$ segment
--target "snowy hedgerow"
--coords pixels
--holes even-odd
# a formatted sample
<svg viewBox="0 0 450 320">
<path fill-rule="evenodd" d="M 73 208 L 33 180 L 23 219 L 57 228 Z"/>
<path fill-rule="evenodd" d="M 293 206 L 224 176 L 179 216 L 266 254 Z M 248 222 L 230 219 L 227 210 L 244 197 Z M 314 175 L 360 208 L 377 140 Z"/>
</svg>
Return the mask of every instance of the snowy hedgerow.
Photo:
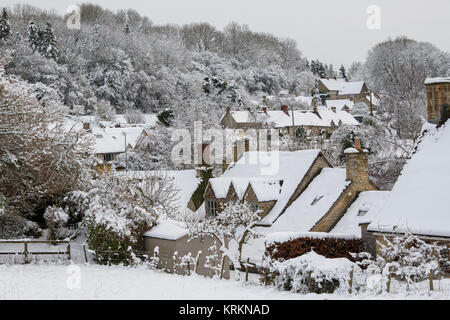
<svg viewBox="0 0 450 320">
<path fill-rule="evenodd" d="M 351 270 L 360 269 L 357 265 L 345 258 L 339 258 L 329 259 L 312 251 L 301 256 L 281 262 L 277 261 L 273 261 L 271 267 L 271 271 L 275 276 L 275 285 L 281 289 L 303 294 L 312 293 L 333 293 L 337 290 L 347 290 L 347 285 L 350 275 Z"/>
<path fill-rule="evenodd" d="M 378 241 L 380 248 L 380 252 L 377 263 L 387 277 L 388 273 L 394 274 L 397 279 L 411 283 L 428 279 L 430 273 L 436 275 L 442 272 L 448 271 L 449 267 L 448 256 L 448 248 L 444 245 L 429 244 L 408 232 L 404 236 L 399 236 L 389 239 L 385 237 L 382 241 Z"/>
<path fill-rule="evenodd" d="M 63 228 L 67 224 L 69 220 L 69 216 L 62 208 L 55 206 L 50 206 L 45 210 L 44 217 L 48 227 L 48 240 L 56 240 L 62 237 L 64 238 L 67 234 Z"/>
</svg>

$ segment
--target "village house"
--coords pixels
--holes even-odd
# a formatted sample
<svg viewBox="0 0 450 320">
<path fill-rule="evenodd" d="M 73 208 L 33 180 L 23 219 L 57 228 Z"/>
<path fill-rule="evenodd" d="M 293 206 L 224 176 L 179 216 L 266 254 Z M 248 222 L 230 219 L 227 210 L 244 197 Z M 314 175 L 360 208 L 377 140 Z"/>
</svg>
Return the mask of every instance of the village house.
<svg viewBox="0 0 450 320">
<path fill-rule="evenodd" d="M 269 211 L 255 230 L 265 236 L 251 241 L 244 247 L 243 258 L 249 258 L 251 262 L 257 265 L 261 263 L 265 248 L 264 241 L 266 235 L 277 233 L 320 232 L 346 234 L 350 236 L 361 238 L 360 221 L 371 219 L 375 210 L 384 200 L 389 192 L 379 192 L 377 186 L 370 181 L 368 173 L 368 152 L 360 148 L 360 143 L 356 139 L 355 148 L 346 149 L 346 168 L 334 168 L 330 165 L 315 166 L 314 174 L 305 175 L 301 180 L 304 187 L 296 189 L 297 191 L 289 200 L 281 203 L 282 209 Z M 205 192 L 205 199 L 217 200 Z M 220 202 L 227 202 L 226 198 Z M 327 163 L 326 158 L 322 164 Z M 279 196 L 278 201 L 283 198 Z"/>
<path fill-rule="evenodd" d="M 265 106 L 261 110 L 253 111 L 249 110 L 241 111 L 232 111 L 228 107 L 220 122 L 222 127 L 232 129 L 240 129 L 245 130 L 259 128 L 274 128 L 279 130 L 281 134 L 288 134 L 293 137 L 297 130 L 301 129 L 305 132 L 307 136 L 320 136 L 329 137 L 336 128 L 343 125 L 359 125 L 359 122 L 348 112 L 322 106 L 316 107 L 312 110 L 290 110 L 288 106 L 282 105 L 280 110 L 269 110 Z"/>
<path fill-rule="evenodd" d="M 319 93 L 329 95 L 328 99 L 333 100 L 347 99 L 353 101 L 354 103 L 358 102 L 368 94 L 370 93 L 365 82 L 363 81 L 350 82 L 343 79 L 327 79 L 319 79 L 318 84 Z"/>
<path fill-rule="evenodd" d="M 209 254 L 209 248 L 214 245 L 214 239 L 208 238 L 204 238 L 190 239 L 189 232 L 183 222 L 173 220 L 166 217 L 162 217 L 157 221 L 157 225 L 143 234 L 144 240 L 144 249 L 149 257 L 156 255 L 159 257 L 157 268 L 179 274 L 186 274 L 187 270 L 187 266 L 181 266 L 181 259 L 185 256 L 191 254 L 192 258 L 198 258 L 198 264 L 189 266 L 192 273 L 196 269 L 198 274 L 206 276 L 212 276 L 211 270 L 205 267 L 206 258 Z M 197 178 L 195 170 L 162 170 L 158 171 L 124 171 L 116 172 L 117 175 L 126 175 L 134 179 L 141 180 L 147 176 L 152 175 L 159 177 L 163 177 L 170 180 L 174 187 L 175 195 L 173 206 L 177 210 L 176 215 L 182 215 L 183 213 L 194 214 L 189 208 L 193 193 L 196 191 L 201 181 Z M 223 278 L 229 279 L 229 261 L 225 260 L 223 274 Z M 219 260 L 222 256 L 219 252 Z"/>
<path fill-rule="evenodd" d="M 384 237 L 389 238 L 409 232 L 414 234 L 425 241 L 430 242 L 450 245 L 450 216 L 448 206 L 448 192 L 450 188 L 450 114 L 449 110 L 450 92 L 450 77 L 426 79 L 425 84 L 427 93 L 428 109 L 428 122 L 424 126 L 422 136 L 415 152 L 405 165 L 399 178 L 393 188 L 389 199 L 371 223 L 362 224 L 363 233 L 367 235 L 365 242 L 372 242 L 372 246 L 376 246 L 379 254 L 379 244 L 383 241 Z"/>
<path fill-rule="evenodd" d="M 359 81 L 353 82 L 342 79 L 320 79 L 318 82 L 319 93 L 327 95 L 326 102 L 328 107 L 335 106 L 338 110 L 345 107 L 351 110 L 354 103 L 363 102 L 369 107 L 371 113 L 376 110 L 379 105 L 379 101 L 378 97 L 375 93 L 370 91 L 364 81 Z M 338 100 L 344 100 L 347 102 L 338 102 Z"/>
</svg>

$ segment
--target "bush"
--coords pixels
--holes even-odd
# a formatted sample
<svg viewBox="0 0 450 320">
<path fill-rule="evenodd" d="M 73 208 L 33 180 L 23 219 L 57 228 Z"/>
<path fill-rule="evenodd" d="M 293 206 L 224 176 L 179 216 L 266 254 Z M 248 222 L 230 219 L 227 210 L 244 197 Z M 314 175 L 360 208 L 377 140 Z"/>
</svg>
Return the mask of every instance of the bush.
<svg viewBox="0 0 450 320">
<path fill-rule="evenodd" d="M 305 255 L 282 262 L 274 261 L 271 264 L 271 271 L 276 286 L 281 289 L 298 293 L 315 293 L 319 294 L 324 293 L 333 293 L 340 288 L 347 290 L 347 285 L 352 268 L 358 268 L 358 266 L 345 258 L 328 259 L 312 251 Z"/>
<path fill-rule="evenodd" d="M 69 216 L 61 207 L 51 206 L 46 209 L 44 214 L 44 218 L 47 224 L 49 233 L 48 234 L 48 240 L 53 240 L 62 239 L 66 238 L 68 234 L 67 229 L 64 228 L 67 224 L 69 220 Z"/>
<path fill-rule="evenodd" d="M 329 258 L 342 258 L 344 257 L 352 261 L 356 260 L 350 253 L 357 253 L 361 252 L 362 244 L 362 239 L 346 239 L 342 238 L 325 236 L 321 237 L 315 237 L 314 235 L 308 236 L 308 232 L 304 234 L 306 235 L 282 242 L 276 242 L 266 243 L 266 250 L 265 254 L 269 259 L 280 260 L 286 260 L 300 256 L 311 251 L 312 249 L 319 254 Z"/>
<path fill-rule="evenodd" d="M 11 214 L 4 214 L 0 216 L 0 239 L 16 239 L 32 237 L 38 237 L 42 235 L 42 231 L 37 224 L 26 219 L 20 216 Z"/>
</svg>

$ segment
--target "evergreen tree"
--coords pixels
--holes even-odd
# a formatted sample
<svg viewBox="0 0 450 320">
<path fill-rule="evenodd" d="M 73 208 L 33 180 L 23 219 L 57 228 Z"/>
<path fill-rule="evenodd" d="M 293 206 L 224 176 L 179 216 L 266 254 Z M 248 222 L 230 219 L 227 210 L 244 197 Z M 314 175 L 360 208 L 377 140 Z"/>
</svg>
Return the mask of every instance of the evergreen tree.
<svg viewBox="0 0 450 320">
<path fill-rule="evenodd" d="M 3 8 L 0 18 L 0 44 L 5 43 L 6 43 L 11 34 L 11 29 L 10 27 L 8 14 L 5 8 Z"/>
<path fill-rule="evenodd" d="M 27 29 L 27 41 L 29 42 L 29 46 L 33 51 L 33 53 L 37 51 L 40 51 L 40 38 L 39 31 L 37 27 L 33 21 L 30 21 L 29 25 Z"/>
<path fill-rule="evenodd" d="M 40 48 L 40 53 L 45 57 L 49 59 L 53 59 L 56 60 L 59 55 L 59 51 L 57 47 L 56 48 L 57 42 L 52 29 L 50 23 L 47 23 L 47 26 L 45 30 L 42 34 L 42 38 Z"/>
<path fill-rule="evenodd" d="M 342 64 L 339 70 L 340 72 L 340 77 L 343 79 L 345 79 L 345 81 L 349 81 L 348 80 L 346 73 L 345 67 Z"/>
<path fill-rule="evenodd" d="M 130 26 L 129 26 L 128 22 L 127 22 L 124 27 L 123 30 L 125 34 L 130 34 L 131 32 Z"/>
</svg>

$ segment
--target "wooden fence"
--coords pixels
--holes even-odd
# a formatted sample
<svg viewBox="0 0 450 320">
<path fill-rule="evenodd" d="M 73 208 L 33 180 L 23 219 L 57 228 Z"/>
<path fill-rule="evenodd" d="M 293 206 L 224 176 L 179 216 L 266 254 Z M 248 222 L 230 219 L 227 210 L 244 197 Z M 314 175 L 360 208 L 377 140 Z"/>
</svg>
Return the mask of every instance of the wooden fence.
<svg viewBox="0 0 450 320">
<path fill-rule="evenodd" d="M 29 257 L 39 255 L 58 255 L 62 254 L 67 255 L 67 259 L 71 260 L 70 240 L 52 240 L 48 241 L 42 240 L 0 240 L 0 244 L 23 244 L 23 251 L 18 251 L 0 252 L 0 255 L 7 255 L 7 256 L 11 255 L 15 256 L 16 255 L 23 255 L 25 264 L 29 263 Z M 66 249 L 64 252 L 58 251 L 31 251 L 28 246 L 32 244 L 52 244 L 50 245 L 66 244 Z"/>
</svg>

